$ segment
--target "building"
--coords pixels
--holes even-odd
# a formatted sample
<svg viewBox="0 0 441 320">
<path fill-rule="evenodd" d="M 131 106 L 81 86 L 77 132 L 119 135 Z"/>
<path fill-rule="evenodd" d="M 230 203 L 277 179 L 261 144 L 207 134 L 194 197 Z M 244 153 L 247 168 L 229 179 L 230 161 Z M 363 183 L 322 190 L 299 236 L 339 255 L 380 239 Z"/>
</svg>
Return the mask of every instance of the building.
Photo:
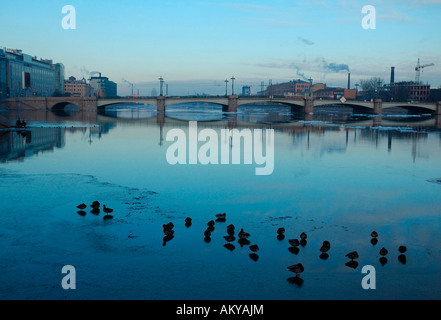
<svg viewBox="0 0 441 320">
<path fill-rule="evenodd" d="M 247 97 L 251 96 L 252 94 L 252 87 L 250 86 L 243 86 L 242 89 L 242 96 Z"/>
<path fill-rule="evenodd" d="M 31 56 L 22 52 L 23 50 L 2 48 L 0 51 L 0 98 L 17 97 L 46 96 L 62 95 L 64 90 L 64 67 L 61 63 L 54 64 L 52 60 L 40 59 Z"/>
<path fill-rule="evenodd" d="M 69 79 L 64 81 L 64 93 L 66 96 L 77 97 L 91 97 L 94 95 L 94 91 L 92 87 L 87 83 L 85 78 L 81 79 L 83 80 L 78 80 L 74 77 L 73 76 L 69 77 Z"/>
<path fill-rule="evenodd" d="M 344 89 L 339 87 L 337 88 L 328 88 L 330 87 L 323 89 L 319 89 L 317 90 L 313 93 L 314 97 L 322 99 L 332 99 L 339 100 L 344 97 L 345 99 L 350 100 L 355 100 L 356 98 L 356 90 L 354 89 Z"/>
<path fill-rule="evenodd" d="M 412 81 L 403 81 L 401 82 L 396 82 L 387 86 L 382 87 L 380 94 L 383 98 L 383 100 L 401 101 L 406 102 L 416 101 L 421 102 L 430 100 L 431 93 L 430 84 L 418 84 Z"/>
<path fill-rule="evenodd" d="M 108 77 L 102 77 L 100 72 L 98 77 L 91 77 L 89 81 L 90 86 L 93 88 L 94 94 L 97 97 L 102 98 L 106 98 L 117 97 L 117 85 L 114 81 L 110 81 Z"/>
<path fill-rule="evenodd" d="M 297 80 L 288 82 L 274 85 L 269 85 L 265 92 L 267 96 L 273 96 L 294 97 L 303 97 L 309 93 L 310 87 L 310 83 L 299 79 Z"/>
</svg>

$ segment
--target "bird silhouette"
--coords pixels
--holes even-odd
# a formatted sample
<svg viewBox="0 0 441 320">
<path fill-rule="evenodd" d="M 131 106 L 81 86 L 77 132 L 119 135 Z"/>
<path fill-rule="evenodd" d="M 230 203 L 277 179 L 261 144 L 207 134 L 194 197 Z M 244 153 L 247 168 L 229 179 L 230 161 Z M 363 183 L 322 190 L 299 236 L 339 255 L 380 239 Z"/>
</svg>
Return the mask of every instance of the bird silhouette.
<svg viewBox="0 0 441 320">
<path fill-rule="evenodd" d="M 93 209 L 96 209 L 100 207 L 100 202 L 98 201 L 94 201 L 91 206 Z"/>
<path fill-rule="evenodd" d="M 378 233 L 376 231 L 372 231 L 371 236 L 373 238 L 374 238 L 378 237 Z"/>
<path fill-rule="evenodd" d="M 379 250 L 380 255 L 385 256 L 388 254 L 388 250 L 383 247 L 380 251 Z"/>
<path fill-rule="evenodd" d="M 107 214 L 112 213 L 114 210 L 110 208 L 107 208 L 106 205 L 103 205 L 103 211 Z"/>
<path fill-rule="evenodd" d="M 87 206 L 87 205 L 83 203 L 79 205 L 78 204 L 77 208 L 83 210 L 88 207 Z"/>
<path fill-rule="evenodd" d="M 280 235 L 285 233 L 285 228 L 281 227 L 277 230 L 278 235 L 279 234 Z"/>
<path fill-rule="evenodd" d="M 398 249 L 399 252 L 401 253 L 405 253 L 407 251 L 407 247 L 405 246 L 400 246 Z"/>
<path fill-rule="evenodd" d="M 307 234 L 304 232 L 303 231 L 300 235 L 300 237 L 302 240 L 306 240 L 307 238 Z"/>
<path fill-rule="evenodd" d="M 323 253 L 327 253 L 325 252 L 329 251 L 331 245 L 330 245 L 329 241 L 324 241 L 320 249 L 320 251 Z"/>
<path fill-rule="evenodd" d="M 234 225 L 230 224 L 232 225 L 227 226 L 227 232 L 230 236 L 234 235 L 235 231 L 235 229 Z"/>
<path fill-rule="evenodd" d="M 239 238 L 242 239 L 246 239 L 250 237 L 250 234 L 244 231 L 243 227 L 238 234 Z"/>
<path fill-rule="evenodd" d="M 290 271 L 296 273 L 296 276 L 299 276 L 299 274 L 304 272 L 304 266 L 300 263 L 292 265 L 286 268 Z"/>
<path fill-rule="evenodd" d="M 352 252 L 351 252 L 345 255 L 345 257 L 350 258 L 348 259 L 354 260 L 359 258 L 359 256 L 357 252 L 358 251 L 354 251 Z"/>
<path fill-rule="evenodd" d="M 258 245 L 252 245 L 249 247 L 252 252 L 256 252 L 260 250 L 259 249 Z"/>
</svg>

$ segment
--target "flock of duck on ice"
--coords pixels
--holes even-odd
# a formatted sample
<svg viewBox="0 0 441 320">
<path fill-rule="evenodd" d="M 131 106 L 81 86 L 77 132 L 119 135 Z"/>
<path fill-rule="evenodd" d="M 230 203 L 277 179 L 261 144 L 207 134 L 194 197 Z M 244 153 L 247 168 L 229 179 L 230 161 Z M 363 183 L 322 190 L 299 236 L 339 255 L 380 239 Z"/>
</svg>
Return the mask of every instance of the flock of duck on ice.
<svg viewBox="0 0 441 320">
<path fill-rule="evenodd" d="M 260 250 L 257 244 L 250 245 L 249 239 L 250 234 L 242 229 L 237 233 L 238 241 L 241 246 L 248 245 L 251 252 L 249 255 L 253 261 L 257 261 L 259 257 L 256 253 Z M 306 246 L 307 233 L 302 232 L 299 237 L 301 239 L 288 239 L 290 245 L 289 252 L 296 254 L 300 251 L 299 246 Z M 236 240 L 235 235 L 235 226 L 231 223 L 226 229 L 228 235 L 223 238 L 228 242 L 223 246 L 232 252 L 236 248 L 232 242 Z M 301 282 L 300 275 L 304 270 L 304 266 L 300 263 L 286 267 L 289 270 L 297 275 L 293 278 L 287 279 L 295 283 Z M 174 238 L 174 224 L 171 222 L 163 225 L 164 238 L 163 239 L 163 245 Z M 352 268 L 357 268 L 359 255 L 357 251 L 352 251 L 345 255 L 349 260 L 345 265 Z M 204 242 L 211 242 L 211 234 L 214 230 L 215 220 L 210 220 L 207 224 L 207 228 L 204 232 Z M 320 258 L 324 260 L 328 258 L 327 252 L 331 249 L 330 241 L 324 240 L 320 250 Z M 408 250 L 406 246 L 402 245 L 397 249 L 400 253 L 398 260 L 405 265 L 407 257 L 403 254 Z M 100 205 L 99 201 L 94 201 L 90 207 L 92 208 L 91 213 L 99 216 L 100 210 Z M 103 211 L 107 214 L 102 217 L 104 221 L 113 219 L 113 216 L 109 214 L 114 210 L 103 205 Z M 384 247 L 378 252 L 381 255 L 380 262 L 383 266 L 387 261 L 386 255 L 388 254 L 388 250 Z M 281 227 L 277 231 L 277 238 L 282 241 L 285 237 L 285 228 Z M 86 215 L 85 209 L 88 207 L 83 203 L 76 207 L 81 210 L 76 213 L 82 216 Z M 371 237 L 371 244 L 376 245 L 378 241 L 378 233 L 372 230 Z M 216 222 L 226 222 L 226 213 L 216 214 Z M 188 216 L 185 220 L 185 225 L 188 229 L 192 224 L 192 219 Z"/>
</svg>

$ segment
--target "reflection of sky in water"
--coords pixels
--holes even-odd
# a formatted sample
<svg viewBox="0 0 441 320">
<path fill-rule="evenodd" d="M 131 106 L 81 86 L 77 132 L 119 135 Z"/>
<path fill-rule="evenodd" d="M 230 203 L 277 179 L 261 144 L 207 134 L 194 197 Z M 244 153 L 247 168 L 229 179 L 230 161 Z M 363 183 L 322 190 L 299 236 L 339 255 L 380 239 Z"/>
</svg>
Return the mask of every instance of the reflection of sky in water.
<svg viewBox="0 0 441 320">
<path fill-rule="evenodd" d="M 0 222 L 0 244 L 4 247 L 0 272 L 4 275 L 0 297 L 76 297 L 185 299 L 190 298 L 240 298 L 261 299 L 440 298 L 441 248 L 439 241 L 441 227 L 440 178 L 441 141 L 439 132 L 405 132 L 356 127 L 347 129 L 337 126 L 324 126 L 319 123 L 275 128 L 275 170 L 271 176 L 254 176 L 255 165 L 169 165 L 164 157 L 171 142 L 165 141 L 167 132 L 176 127 L 188 132 L 188 123 L 179 121 L 159 127 L 155 119 L 128 123 L 130 110 L 117 113 L 123 119 L 96 127 L 65 129 L 63 143 L 52 152 L 26 157 L 23 162 L 1 163 L 0 198 L 3 207 Z M 224 246 L 225 226 L 231 223 L 251 233 L 250 241 L 259 245 L 259 259 L 256 263 L 249 258 L 250 250 L 234 242 L 236 249 L 230 253 Z M 82 202 L 90 203 L 97 198 L 115 209 L 115 220 L 104 226 L 101 217 L 77 216 L 75 206 Z M 61 265 L 77 265 L 79 290 L 71 296 L 59 289 L 42 290 L 46 287 L 59 286 Z M 369 292 L 361 289 L 361 267 L 367 264 L 375 265 L 377 272 L 377 290 Z M 204 243 L 203 234 L 207 222 L 220 212 L 227 212 L 227 223 L 216 223 L 211 243 Z M 299 288 L 286 280 L 295 275 L 285 270 L 287 266 L 301 261 L 305 267 L 303 286 Z M 289 252 L 287 240 L 298 236 L 303 231 L 308 233 L 308 244 L 296 255 Z M 162 223 L 175 222 L 175 238 L 162 247 Z M 360 253 L 359 266 L 355 271 L 345 266 L 345 254 L 354 250 Z M 319 250 L 322 240 L 329 240 L 332 246 L 327 260 L 319 259 Z M 402 244 L 408 247 L 406 266 L 399 263 L 397 247 Z M 228 123 L 200 123 L 198 128 L 212 128 L 217 132 L 228 127 Z M 384 246 L 389 250 L 388 263 L 381 267 L 378 251 Z M 281 226 L 286 227 L 286 240 L 276 240 L 276 229 Z M 379 234 L 379 242 L 375 247 L 370 244 L 370 232 L 375 229 Z M 193 218 L 193 225 L 187 230 L 183 221 L 187 215 Z M 239 111 L 238 122 L 254 111 Z M 148 108 L 139 119 L 147 119 Z M 279 116 L 288 116 L 283 109 Z M 210 111 L 201 117 L 210 118 Z M 213 121 L 220 115 L 213 112 Z"/>
</svg>

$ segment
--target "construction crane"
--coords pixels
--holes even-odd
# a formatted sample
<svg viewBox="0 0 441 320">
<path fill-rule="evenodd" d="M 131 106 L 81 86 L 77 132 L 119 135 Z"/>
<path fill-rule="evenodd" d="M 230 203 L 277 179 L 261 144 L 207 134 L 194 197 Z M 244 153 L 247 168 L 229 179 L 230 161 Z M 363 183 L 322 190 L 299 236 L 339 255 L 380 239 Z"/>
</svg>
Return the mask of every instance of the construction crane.
<svg viewBox="0 0 441 320">
<path fill-rule="evenodd" d="M 425 68 L 426 67 L 434 66 L 434 63 L 424 64 L 426 65 L 420 65 L 420 59 L 418 59 L 417 66 L 415 67 L 416 75 L 416 83 L 418 84 L 420 83 L 421 69 Z"/>
</svg>

